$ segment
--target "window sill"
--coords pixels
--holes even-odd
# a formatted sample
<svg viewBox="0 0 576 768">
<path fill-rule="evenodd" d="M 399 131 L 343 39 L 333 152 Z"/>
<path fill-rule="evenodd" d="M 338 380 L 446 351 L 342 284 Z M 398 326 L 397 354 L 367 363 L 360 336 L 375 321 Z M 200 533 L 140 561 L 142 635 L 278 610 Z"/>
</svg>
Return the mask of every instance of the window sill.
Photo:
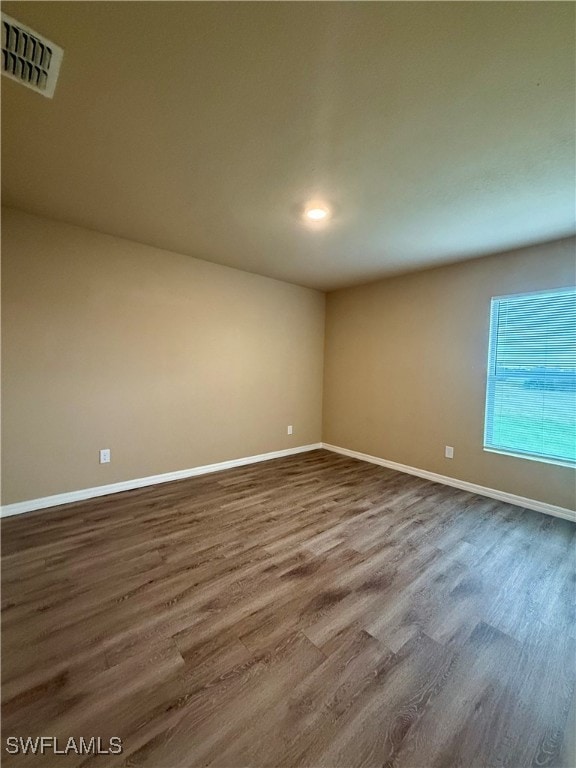
<svg viewBox="0 0 576 768">
<path fill-rule="evenodd" d="M 486 452 L 509 456 L 516 458 L 526 459 L 532 461 L 559 466 L 575 469 L 576 467 L 576 463 L 572 462 L 546 458 L 537 456 L 498 449 L 490 448 L 484 446 L 483 449 Z"/>
</svg>

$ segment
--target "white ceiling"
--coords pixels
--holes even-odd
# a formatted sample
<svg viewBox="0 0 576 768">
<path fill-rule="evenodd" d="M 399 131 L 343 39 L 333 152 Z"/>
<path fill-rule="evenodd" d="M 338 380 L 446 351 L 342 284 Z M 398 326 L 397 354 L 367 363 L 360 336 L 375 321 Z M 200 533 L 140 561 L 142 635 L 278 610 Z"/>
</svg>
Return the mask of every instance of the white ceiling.
<svg viewBox="0 0 576 768">
<path fill-rule="evenodd" d="M 53 101 L 2 78 L 3 203 L 36 213 L 215 262 L 326 290 L 412 269 L 464 259 L 568 235 L 574 231 L 575 140 L 574 3 L 387 3 L 5 2 L 3 10 L 61 45 L 66 51 Z M 300 207 L 310 198 L 324 198 L 335 210 L 330 226 L 311 231 L 299 218 Z"/>
</svg>

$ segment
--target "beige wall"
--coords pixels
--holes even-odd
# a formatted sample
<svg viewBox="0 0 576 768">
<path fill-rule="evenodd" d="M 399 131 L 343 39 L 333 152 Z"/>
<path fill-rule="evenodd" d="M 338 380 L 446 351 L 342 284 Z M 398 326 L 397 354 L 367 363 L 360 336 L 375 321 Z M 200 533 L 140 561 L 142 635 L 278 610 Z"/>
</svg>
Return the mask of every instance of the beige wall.
<svg viewBox="0 0 576 768">
<path fill-rule="evenodd" d="M 329 294 L 327 298 L 323 440 L 328 443 L 493 488 L 574 509 L 576 490 L 574 469 L 482 451 L 490 297 L 575 284 L 575 240 L 564 241 L 403 276 Z M 444 445 L 455 446 L 454 460 L 444 459 Z"/>
<path fill-rule="evenodd" d="M 324 294 L 311 290 L 3 208 L 3 504 L 317 442 L 321 440 Z M 111 448 L 112 463 L 99 466 L 98 450 Z M 288 423 L 294 426 L 293 437 L 286 434 Z"/>
<path fill-rule="evenodd" d="M 575 282 L 574 239 L 390 279 L 328 294 L 324 338 L 324 297 L 321 293 L 3 208 L 3 275 L 2 502 L 9 503 L 321 441 L 569 508 L 575 508 L 575 473 L 564 467 L 483 452 L 482 443 L 490 296 L 569 285 Z M 112 448 L 112 464 L 98 464 L 99 448 Z M 455 459 L 447 460 L 443 455 L 446 443 L 455 447 Z M 323 351 L 324 355 L 324 423 L 321 435 Z M 294 436 L 286 435 L 286 425 L 294 425 Z"/>
</svg>

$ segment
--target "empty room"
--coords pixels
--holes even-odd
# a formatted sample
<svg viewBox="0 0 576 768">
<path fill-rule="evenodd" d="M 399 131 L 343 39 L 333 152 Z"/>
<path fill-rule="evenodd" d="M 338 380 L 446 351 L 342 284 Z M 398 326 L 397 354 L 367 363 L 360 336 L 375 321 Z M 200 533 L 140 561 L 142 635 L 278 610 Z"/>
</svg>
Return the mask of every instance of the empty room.
<svg viewBox="0 0 576 768">
<path fill-rule="evenodd" d="M 2 766 L 20 768 L 576 768 L 576 4 L 563 2 L 20 2 L 2 4 L 2 395 L 1 556 Z"/>
</svg>

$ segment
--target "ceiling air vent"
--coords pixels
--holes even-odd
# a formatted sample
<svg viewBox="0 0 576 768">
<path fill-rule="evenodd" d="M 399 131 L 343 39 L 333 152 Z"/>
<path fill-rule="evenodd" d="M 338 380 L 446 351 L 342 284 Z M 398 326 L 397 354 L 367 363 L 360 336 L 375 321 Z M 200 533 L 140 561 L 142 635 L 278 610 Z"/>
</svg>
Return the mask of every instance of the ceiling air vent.
<svg viewBox="0 0 576 768">
<path fill-rule="evenodd" d="M 25 25 L 2 13 L 1 21 L 2 25 L 2 74 L 36 91 L 49 98 L 53 97 L 64 50 Z"/>
</svg>

